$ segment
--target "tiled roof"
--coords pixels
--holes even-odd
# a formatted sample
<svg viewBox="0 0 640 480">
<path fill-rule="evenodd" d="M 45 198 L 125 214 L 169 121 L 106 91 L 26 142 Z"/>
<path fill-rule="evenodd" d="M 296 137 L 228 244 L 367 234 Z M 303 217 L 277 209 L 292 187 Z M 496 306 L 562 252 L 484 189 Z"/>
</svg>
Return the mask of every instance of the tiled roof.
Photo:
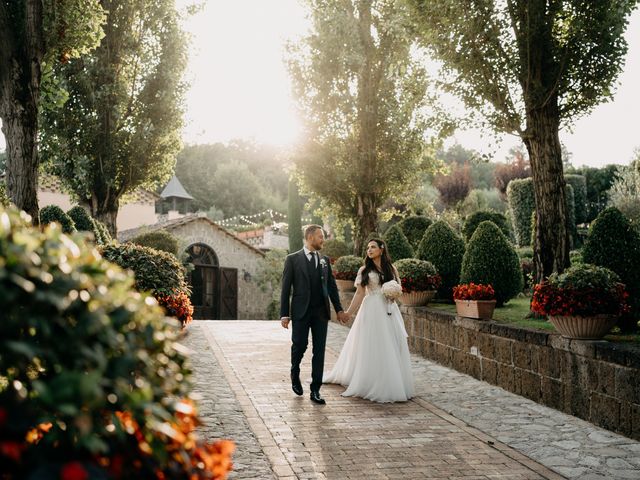
<svg viewBox="0 0 640 480">
<path fill-rule="evenodd" d="M 180 182 L 178 178 L 174 175 L 169 182 L 162 191 L 160 195 L 163 198 L 169 198 L 173 197 L 186 199 L 193 200 L 193 197 L 189 194 L 186 191 Z"/>
<path fill-rule="evenodd" d="M 241 243 L 246 247 L 264 257 L 265 253 L 261 250 L 241 239 L 228 230 L 222 227 L 205 216 L 197 214 L 191 214 L 180 218 L 158 223 L 151 225 L 139 227 L 122 231 L 118 233 L 118 240 L 122 242 L 128 241 L 143 232 L 161 230 L 172 230 L 179 226 L 195 221 L 204 221 L 220 231 L 224 234 L 229 236 L 236 241 Z"/>
</svg>

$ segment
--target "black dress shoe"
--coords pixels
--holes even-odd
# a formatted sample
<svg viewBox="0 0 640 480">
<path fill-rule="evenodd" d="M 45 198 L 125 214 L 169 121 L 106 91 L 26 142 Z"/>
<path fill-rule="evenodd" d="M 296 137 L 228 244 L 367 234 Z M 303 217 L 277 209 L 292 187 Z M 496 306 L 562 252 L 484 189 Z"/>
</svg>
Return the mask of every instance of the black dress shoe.
<svg viewBox="0 0 640 480">
<path fill-rule="evenodd" d="M 303 389 L 299 376 L 294 376 L 294 374 L 291 374 L 292 388 L 293 392 L 297 395 L 299 396 L 303 395 Z"/>
<path fill-rule="evenodd" d="M 323 405 L 326 404 L 325 400 L 321 397 L 319 391 L 311 391 L 310 397 L 311 401 L 317 404 Z"/>
</svg>

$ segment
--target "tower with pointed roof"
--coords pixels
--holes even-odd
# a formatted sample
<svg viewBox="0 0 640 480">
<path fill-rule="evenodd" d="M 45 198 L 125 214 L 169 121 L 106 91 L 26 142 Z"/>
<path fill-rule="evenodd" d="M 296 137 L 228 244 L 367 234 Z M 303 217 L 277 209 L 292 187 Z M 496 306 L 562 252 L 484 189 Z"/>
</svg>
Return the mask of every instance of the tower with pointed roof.
<svg viewBox="0 0 640 480">
<path fill-rule="evenodd" d="M 169 212 L 175 212 L 182 215 L 195 212 L 195 200 L 185 189 L 175 174 L 160 194 L 161 198 L 156 205 L 156 213 L 163 215 L 171 214 Z M 174 215 L 168 215 L 171 217 Z"/>
</svg>

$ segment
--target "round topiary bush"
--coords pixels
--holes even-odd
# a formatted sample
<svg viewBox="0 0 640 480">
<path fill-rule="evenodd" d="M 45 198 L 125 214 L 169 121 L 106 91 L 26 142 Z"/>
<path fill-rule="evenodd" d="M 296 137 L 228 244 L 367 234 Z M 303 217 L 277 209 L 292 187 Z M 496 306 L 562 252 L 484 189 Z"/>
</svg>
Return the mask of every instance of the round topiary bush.
<svg viewBox="0 0 640 480">
<path fill-rule="evenodd" d="M 398 224 L 404 234 L 415 252 L 418 248 L 424 234 L 429 226 L 433 223 L 431 219 L 422 215 L 416 215 L 407 217 L 400 221 Z"/>
<path fill-rule="evenodd" d="M 480 224 L 469 242 L 463 259 L 460 279 L 461 283 L 470 283 L 489 284 L 493 286 L 496 297 L 496 305 L 501 306 L 523 290 L 523 274 L 520 265 L 520 261 L 514 248 L 503 233 L 493 222 L 485 221 Z"/>
<path fill-rule="evenodd" d="M 437 290 L 441 284 L 441 278 L 435 266 L 430 262 L 413 258 L 405 258 L 394 263 L 401 281 L 403 292 L 408 293 L 416 291 L 420 291 Z"/>
<path fill-rule="evenodd" d="M 179 241 L 175 236 L 165 230 L 157 230 L 143 233 L 130 240 L 130 242 L 138 245 L 148 247 L 178 256 Z"/>
<path fill-rule="evenodd" d="M 92 218 L 89 214 L 83 207 L 79 206 L 75 206 L 68 210 L 67 214 L 71 219 L 73 221 L 76 228 L 79 231 L 93 232 L 95 228 L 95 224 Z"/>
<path fill-rule="evenodd" d="M 347 255 L 337 259 L 332 268 L 333 273 L 336 279 L 343 280 L 348 280 L 355 281 L 358 271 L 364 264 L 363 258 L 351 255 Z"/>
<path fill-rule="evenodd" d="M 413 257 L 414 253 L 413 249 L 406 237 L 398 225 L 395 225 L 388 229 L 383 238 L 386 244 L 387 249 L 392 261 L 394 262 L 399 260 Z"/>
<path fill-rule="evenodd" d="M 505 215 L 501 213 L 490 211 L 479 211 L 470 215 L 466 220 L 462 229 L 462 233 L 467 243 L 480 223 L 484 221 L 491 221 L 498 226 L 508 239 L 510 236 L 510 229 Z"/>
<path fill-rule="evenodd" d="M 66 238 L 59 229 L 40 230 L 30 226 L 28 216 L 0 208 L 0 302 L 3 306 L 0 337 L 0 462 L 4 479 L 126 479 L 131 478 L 202 479 L 217 478 L 216 469 L 226 473 L 230 464 L 230 444 L 204 445 L 196 436 L 197 421 L 194 404 L 187 398 L 191 382 L 185 356 L 176 344 L 178 331 L 153 300 L 133 290 L 131 276 L 102 258 L 79 237 Z"/>
<path fill-rule="evenodd" d="M 583 262 L 608 268 L 618 275 L 629 293 L 630 314 L 620 322 L 620 326 L 623 331 L 630 331 L 638 329 L 637 320 L 640 316 L 640 235 L 627 218 L 617 208 L 611 207 L 601 212 L 591 226 L 585 244 L 582 249 L 582 258 Z"/>
<path fill-rule="evenodd" d="M 343 256 L 348 255 L 352 252 L 352 248 L 345 242 L 341 240 L 333 239 L 329 239 L 324 242 L 322 249 L 322 254 L 326 255 L 331 259 L 332 263 L 339 258 Z"/>
<path fill-rule="evenodd" d="M 55 205 L 49 205 L 42 208 L 39 213 L 40 224 L 44 226 L 51 223 L 56 222 L 60 224 L 63 232 L 68 234 L 76 231 L 76 228 L 72 219 L 59 207 Z"/>
<path fill-rule="evenodd" d="M 436 268 L 442 279 L 442 284 L 437 293 L 441 298 L 452 299 L 452 290 L 454 286 L 460 283 L 460 271 L 463 257 L 465 250 L 465 245 L 464 240 L 444 221 L 440 220 L 433 223 L 426 231 L 420 243 L 417 253 L 419 259 L 431 262 Z"/>
</svg>

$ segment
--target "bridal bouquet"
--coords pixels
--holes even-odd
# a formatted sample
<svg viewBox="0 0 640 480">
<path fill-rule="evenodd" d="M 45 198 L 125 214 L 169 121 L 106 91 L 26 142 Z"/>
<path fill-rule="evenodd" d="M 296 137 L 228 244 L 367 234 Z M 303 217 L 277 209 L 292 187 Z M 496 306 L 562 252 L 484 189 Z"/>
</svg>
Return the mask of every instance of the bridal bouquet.
<svg viewBox="0 0 640 480">
<path fill-rule="evenodd" d="M 396 280 L 391 280 L 383 284 L 381 288 L 383 294 L 389 303 L 389 304 L 395 301 L 402 295 L 403 291 L 401 286 Z M 391 315 L 390 304 L 387 313 L 389 316 Z"/>
</svg>

